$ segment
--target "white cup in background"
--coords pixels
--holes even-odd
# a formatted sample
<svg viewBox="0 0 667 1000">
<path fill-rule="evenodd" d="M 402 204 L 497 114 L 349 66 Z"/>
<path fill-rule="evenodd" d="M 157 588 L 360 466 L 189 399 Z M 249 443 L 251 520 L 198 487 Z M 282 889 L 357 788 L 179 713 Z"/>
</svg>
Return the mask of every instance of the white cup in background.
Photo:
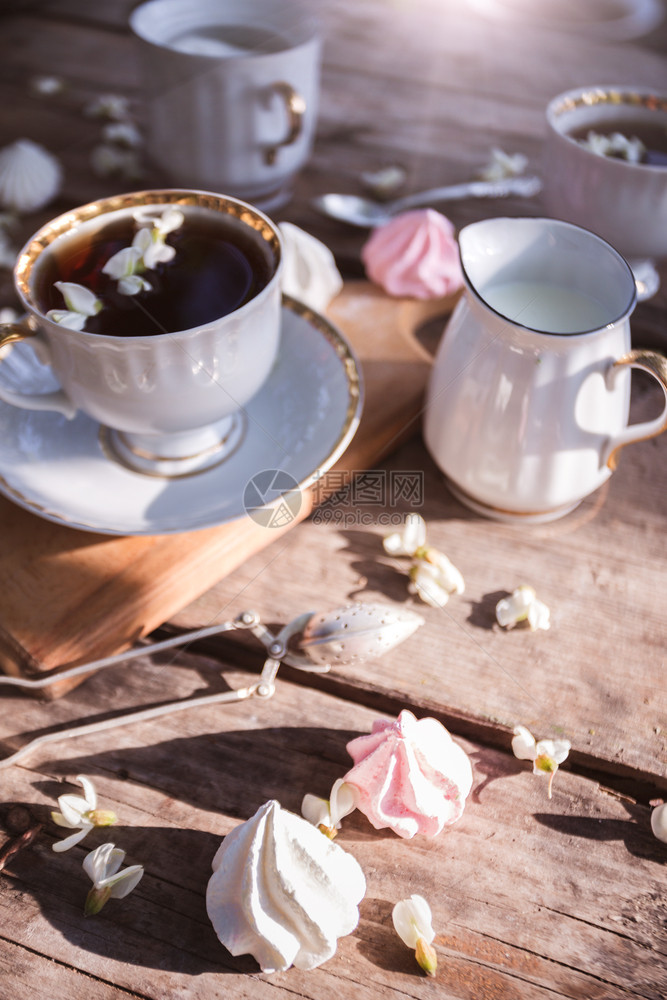
<svg viewBox="0 0 667 1000">
<path fill-rule="evenodd" d="M 145 75 L 148 156 L 172 184 L 221 192 L 253 202 L 263 208 L 274 208 L 290 198 L 293 179 L 307 161 L 312 148 L 318 108 L 321 43 L 316 19 L 296 0 L 149 0 L 132 11 L 129 25 L 141 41 Z"/>
</svg>

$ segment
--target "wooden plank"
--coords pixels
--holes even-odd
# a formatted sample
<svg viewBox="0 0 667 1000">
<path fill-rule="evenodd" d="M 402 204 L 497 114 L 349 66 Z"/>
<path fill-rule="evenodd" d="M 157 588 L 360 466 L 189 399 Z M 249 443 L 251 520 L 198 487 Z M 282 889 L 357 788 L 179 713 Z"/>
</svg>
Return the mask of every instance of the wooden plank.
<svg viewBox="0 0 667 1000">
<path fill-rule="evenodd" d="M 358 931 L 340 942 L 336 956 L 318 970 L 259 976 L 252 958 L 232 959 L 216 939 L 205 915 L 204 894 L 212 857 L 222 837 L 270 796 L 296 812 L 305 791 L 323 795 L 351 763 L 344 746 L 351 737 L 369 730 L 376 713 L 317 691 L 294 686 L 279 676 L 274 700 L 195 709 L 168 718 L 57 744 L 2 773 L 5 802 L 26 804 L 47 826 L 32 847 L 14 857 L 0 879 L 4 956 L 9 946 L 23 956 L 26 988 L 77 968 L 93 981 L 158 1000 L 190 996 L 195 975 L 198 1000 L 220 996 L 222 974 L 225 996 L 263 998 L 278 990 L 321 1000 L 345 992 L 369 1000 L 401 994 L 462 1000 L 555 1000 L 562 997 L 613 1000 L 635 996 L 657 1000 L 665 991 L 664 848 L 649 832 L 648 809 L 608 794 L 592 781 L 560 769 L 550 801 L 543 781 L 508 754 L 462 741 L 474 765 L 475 784 L 461 821 L 431 841 L 421 836 L 406 842 L 387 831 L 375 832 L 359 812 L 346 819 L 338 842 L 358 859 L 369 882 Z M 176 663 L 138 661 L 133 669 L 115 669 L 89 681 L 64 700 L 46 706 L 22 697 L 12 698 L 13 712 L 0 714 L 0 739 L 14 744 L 17 720 L 34 728 L 79 715 L 86 720 L 149 697 L 185 697 L 220 685 L 219 666 L 193 656 Z M 120 817 L 116 827 L 89 835 L 88 842 L 58 856 L 49 847 L 60 832 L 48 820 L 48 810 L 79 772 L 94 778 L 101 802 Z M 80 865 L 85 852 L 109 838 L 128 851 L 127 863 L 144 863 L 147 875 L 126 901 L 111 901 L 99 917 L 84 919 L 80 910 L 87 887 Z M 435 984 L 420 975 L 411 956 L 392 931 L 392 903 L 415 892 L 424 895 L 432 905 L 441 973 Z M 235 685 L 244 679 L 237 671 L 223 676 Z"/>
</svg>

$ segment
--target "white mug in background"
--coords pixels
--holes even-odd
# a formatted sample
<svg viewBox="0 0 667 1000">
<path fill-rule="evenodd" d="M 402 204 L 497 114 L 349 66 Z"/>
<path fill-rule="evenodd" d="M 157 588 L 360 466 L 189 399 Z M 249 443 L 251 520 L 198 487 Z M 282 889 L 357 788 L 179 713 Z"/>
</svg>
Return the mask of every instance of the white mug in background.
<svg viewBox="0 0 667 1000">
<path fill-rule="evenodd" d="M 549 102 L 546 113 L 547 132 L 544 147 L 544 204 L 549 215 L 585 227 L 611 243 L 629 262 L 637 279 L 639 298 L 649 298 L 659 288 L 659 276 L 652 261 L 667 257 L 667 95 L 629 86 L 589 86 L 562 93 Z M 602 155 L 591 148 L 587 139 L 589 132 L 605 138 L 616 132 L 627 140 L 638 138 L 646 148 L 646 162 L 631 162 L 621 156 Z"/>
<path fill-rule="evenodd" d="M 168 477 L 192 474 L 218 464 L 239 446 L 245 433 L 243 408 L 267 380 L 278 351 L 280 336 L 282 247 L 278 230 L 263 213 L 236 199 L 196 191 L 160 190 L 117 195 L 73 210 L 49 222 L 33 236 L 19 254 L 14 273 L 15 285 L 27 317 L 15 323 L 0 325 L 0 346 L 27 339 L 41 360 L 50 365 L 61 387 L 54 393 L 31 395 L 0 389 L 0 400 L 25 409 L 56 411 L 72 418 L 79 409 L 101 424 L 102 446 L 117 460 L 137 472 Z M 173 208 L 183 215 L 181 243 L 171 234 L 163 238 L 179 245 L 170 261 L 137 273 L 152 288 L 144 294 L 120 294 L 114 280 L 105 281 L 104 325 L 100 332 L 93 329 L 103 309 L 89 309 L 84 328 L 69 328 L 51 312 L 64 306 L 54 282 L 64 279 L 87 288 L 96 283 L 103 264 L 119 242 L 129 247 L 141 224 Z M 168 269 L 182 256 L 180 276 Z M 157 298 L 162 290 L 173 296 L 165 303 Z M 183 267 L 192 269 L 192 277 L 182 278 Z M 81 273 L 91 274 L 90 282 L 81 279 Z M 214 297 L 204 300 L 212 287 Z M 168 329 L 163 314 L 173 323 Z"/>
<path fill-rule="evenodd" d="M 455 496 L 476 512 L 504 521 L 547 522 L 568 513 L 609 478 L 622 446 L 656 435 L 667 428 L 667 358 L 656 352 L 630 350 L 630 315 L 637 301 L 632 273 L 621 255 L 601 238 L 579 227 L 558 220 L 496 218 L 472 224 L 461 231 L 459 241 L 465 288 L 440 342 L 428 388 L 424 418 L 425 443 Z M 631 368 L 641 368 L 656 378 L 665 393 L 665 408 L 655 420 L 628 426 Z"/>
<path fill-rule="evenodd" d="M 129 25 L 141 41 L 145 70 L 148 157 L 163 171 L 170 184 L 224 192 L 266 208 L 274 208 L 289 199 L 294 177 L 305 164 L 312 149 L 318 109 L 321 44 L 317 22 L 298 0 L 149 0 L 132 11 Z"/>
</svg>

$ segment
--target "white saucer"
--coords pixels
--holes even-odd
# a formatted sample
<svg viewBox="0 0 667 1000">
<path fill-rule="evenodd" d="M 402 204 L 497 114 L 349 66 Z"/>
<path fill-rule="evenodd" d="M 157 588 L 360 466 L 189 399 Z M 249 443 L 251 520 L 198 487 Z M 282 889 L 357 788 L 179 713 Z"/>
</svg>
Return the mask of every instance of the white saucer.
<svg viewBox="0 0 667 1000">
<path fill-rule="evenodd" d="M 245 408 L 246 432 L 239 447 L 220 465 L 195 475 L 170 480 L 131 471 L 109 457 L 101 445 L 99 424 L 81 413 L 70 421 L 60 414 L 19 409 L 0 401 L 0 493 L 42 517 L 78 529 L 115 535 L 153 535 L 177 533 L 213 527 L 249 515 L 262 524 L 249 498 L 258 495 L 250 481 L 281 483 L 293 502 L 296 488 L 305 490 L 340 457 L 358 427 L 362 402 L 360 365 L 340 332 L 325 319 L 289 297 L 284 298 L 280 354 L 266 384 Z M 8 389 L 43 392 L 58 388 L 49 368 L 39 363 L 28 344 L 18 343 L 0 363 L 0 383 Z M 274 501 L 279 491 L 265 493 Z"/>
</svg>

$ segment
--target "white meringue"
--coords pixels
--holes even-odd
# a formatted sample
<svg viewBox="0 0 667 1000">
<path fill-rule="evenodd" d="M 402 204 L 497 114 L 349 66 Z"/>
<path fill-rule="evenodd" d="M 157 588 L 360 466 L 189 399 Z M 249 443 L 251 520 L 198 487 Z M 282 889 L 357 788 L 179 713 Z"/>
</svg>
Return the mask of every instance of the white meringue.
<svg viewBox="0 0 667 1000">
<path fill-rule="evenodd" d="M 219 938 L 232 955 L 253 954 L 264 972 L 284 971 L 293 965 L 301 969 L 315 968 L 335 954 L 338 938 L 353 932 L 359 920 L 358 904 L 366 892 L 365 877 L 357 861 L 304 819 L 282 808 L 276 800 L 270 800 L 260 807 L 254 816 L 234 829 L 223 841 L 213 860 L 213 874 L 208 883 L 206 901 L 208 915 Z"/>
<path fill-rule="evenodd" d="M 283 239 L 283 258 L 282 291 L 318 312 L 323 312 L 343 287 L 343 280 L 337 268 L 333 254 L 324 244 L 298 227 L 288 222 L 281 222 L 278 227 Z"/>
<path fill-rule="evenodd" d="M 56 195 L 60 188 L 62 172 L 59 162 L 54 156 L 41 146 L 27 139 L 20 139 L 0 151 L 0 204 L 4 207 L 20 213 L 34 211 L 48 204 Z"/>
</svg>

